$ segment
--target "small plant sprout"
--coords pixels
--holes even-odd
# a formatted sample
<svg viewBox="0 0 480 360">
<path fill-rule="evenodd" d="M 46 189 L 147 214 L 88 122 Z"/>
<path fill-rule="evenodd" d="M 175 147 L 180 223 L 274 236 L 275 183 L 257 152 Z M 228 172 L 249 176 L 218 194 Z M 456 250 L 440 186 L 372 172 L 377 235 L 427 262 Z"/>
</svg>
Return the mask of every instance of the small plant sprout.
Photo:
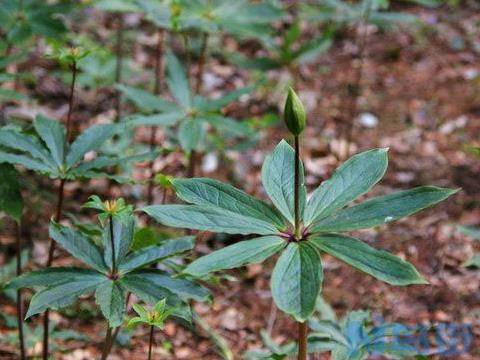
<svg viewBox="0 0 480 360">
<path fill-rule="evenodd" d="M 209 291 L 187 279 L 176 279 L 164 270 L 151 269 L 150 265 L 190 250 L 194 245 L 194 237 L 183 237 L 165 241 L 160 244 L 143 248 L 137 251 L 131 251 L 135 230 L 135 218 L 132 212 L 133 208 L 119 199 L 103 202 L 98 197 L 92 197 L 87 206 L 97 208 L 101 211 L 100 218 L 105 219 L 101 237 L 101 246 L 96 245 L 94 238 L 52 221 L 49 228 L 50 236 L 75 258 L 85 264 L 89 268 L 71 267 L 51 267 L 24 274 L 10 282 L 8 288 L 16 289 L 25 288 L 42 288 L 31 299 L 26 318 L 44 312 L 48 309 L 59 309 L 71 304 L 82 295 L 94 292 L 97 303 L 108 324 L 107 333 L 103 346 L 102 359 L 106 359 L 112 346 L 112 329 L 122 325 L 128 291 L 144 301 L 153 305 L 160 298 L 166 299 L 168 306 L 175 308 L 174 316 L 187 322 L 191 322 L 191 311 L 186 301 L 193 299 L 204 301 L 209 298 Z"/>
<path fill-rule="evenodd" d="M 410 263 L 383 250 L 376 250 L 362 241 L 340 233 L 379 226 L 413 214 L 453 195 L 457 190 L 429 186 L 425 186 L 372 198 L 362 203 L 347 207 L 350 203 L 370 190 L 384 175 L 388 164 L 387 149 L 373 149 L 355 155 L 340 166 L 329 180 L 323 182 L 307 200 L 303 166 L 300 160 L 300 136 L 305 124 L 303 108 L 297 96 L 291 89 L 287 99 L 285 119 L 295 138 L 295 150 L 283 139 L 265 159 L 262 170 L 263 185 L 275 208 L 227 184 L 209 178 L 176 179 L 172 181 L 178 197 L 190 204 L 156 205 L 144 207 L 143 211 L 160 223 L 174 227 L 242 235 L 254 234 L 259 236 L 226 247 L 196 260 L 187 266 L 183 273 L 199 278 L 215 271 L 235 268 L 252 263 L 260 263 L 280 252 L 272 274 L 270 283 L 273 299 L 278 308 L 290 315 L 299 323 L 299 336 L 298 359 L 305 360 L 307 355 L 307 331 L 306 322 L 314 310 L 317 298 L 320 293 L 323 277 L 321 254 L 327 253 L 363 272 L 392 285 L 426 284 L 427 282 Z"/>
<path fill-rule="evenodd" d="M 168 317 L 172 315 L 175 311 L 175 307 L 167 307 L 166 299 L 162 299 L 154 305 L 154 307 L 150 310 L 147 309 L 138 304 L 134 304 L 133 307 L 138 316 L 131 318 L 128 322 L 128 327 L 132 328 L 141 324 L 149 325 L 150 329 L 149 336 L 149 341 L 148 360 L 151 360 L 152 352 L 152 348 L 154 340 L 154 332 L 155 326 L 161 330 L 165 329 L 164 328 L 164 323 Z"/>
</svg>

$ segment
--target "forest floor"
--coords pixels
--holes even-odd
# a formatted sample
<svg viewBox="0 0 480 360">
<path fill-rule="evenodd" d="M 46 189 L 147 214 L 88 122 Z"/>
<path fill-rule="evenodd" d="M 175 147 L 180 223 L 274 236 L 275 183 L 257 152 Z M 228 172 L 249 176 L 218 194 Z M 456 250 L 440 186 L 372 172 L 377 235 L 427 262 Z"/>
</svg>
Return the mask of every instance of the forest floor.
<svg viewBox="0 0 480 360">
<path fill-rule="evenodd" d="M 358 114 L 353 131 L 352 152 L 373 147 L 388 147 L 390 163 L 384 180 L 372 191 L 373 195 L 426 184 L 463 189 L 448 200 L 415 216 L 377 229 L 358 232 L 357 236 L 378 248 L 386 249 L 411 261 L 431 284 L 403 288 L 386 285 L 360 273 L 327 256 L 324 257 L 325 276 L 322 295 L 340 316 L 351 310 L 369 309 L 389 321 L 400 322 L 408 325 L 448 323 L 472 324 L 473 341 L 467 354 L 455 355 L 451 359 L 480 359 L 480 271 L 460 266 L 475 250 L 475 242 L 456 231 L 457 224 L 480 224 L 480 161 L 467 150 L 469 145 L 480 145 L 480 11 L 467 8 L 455 10 L 411 8 L 413 12 L 435 27 L 385 32 L 371 28 L 366 41 L 364 68 Z M 308 127 L 302 149 L 309 191 L 313 189 L 330 176 L 337 166 L 346 122 L 344 118 L 348 101 L 345 90 L 355 71 L 352 60 L 356 45 L 354 31 L 345 31 L 330 51 L 313 64 L 303 68 L 297 88 L 308 109 Z M 230 272 L 238 281 L 223 281 L 214 291 L 213 305 L 195 304 L 195 308 L 225 339 L 237 358 L 244 352 L 261 346 L 259 332 L 270 324 L 273 338 L 281 343 L 295 338 L 296 326 L 289 318 L 272 309 L 269 281 L 272 265 L 272 260 L 263 265 L 252 265 L 243 270 Z M 258 145 L 244 152 L 228 152 L 235 162 L 231 175 L 219 168 L 202 174 L 209 177 L 237 179 L 248 193 L 263 196 L 259 173 L 263 158 L 286 133 L 283 126 L 266 129 Z M 155 347 L 156 358 L 193 359 L 218 359 L 211 341 L 170 322 L 164 334 L 157 337 L 157 343 L 171 342 L 170 358 L 164 347 Z M 42 264 L 46 246 L 46 230 L 32 224 L 45 223 L 52 206 L 44 191 L 29 200 L 42 211 L 30 214 L 22 235 L 34 246 L 34 260 Z M 61 329 L 74 329 L 100 343 L 105 325 L 86 316 L 73 318 L 66 316 L 51 315 Z M 109 194 L 104 182 L 98 181 L 85 190 L 84 184 L 73 184 L 67 189 L 69 198 L 83 200 L 92 192 L 130 197 L 135 188 L 112 187 Z M 94 342 L 86 346 L 80 341 L 71 341 L 60 346 L 71 351 L 55 355 L 56 359 L 92 359 L 99 354 Z M 111 359 L 143 359 L 147 348 L 146 336 L 134 336 L 128 348 L 116 347 Z M 227 72 L 226 83 L 247 82 L 246 73 L 235 70 L 225 71 L 226 66 L 213 60 L 206 68 L 207 76 L 220 77 Z M 156 164 L 163 171 L 181 175 L 181 157 L 173 154 Z M 258 104 L 252 99 L 228 110 L 247 114 L 260 113 L 271 104 Z M 221 246 L 207 234 L 201 234 L 197 251 L 202 253 Z M 76 122 L 94 115 L 86 105 L 90 99 L 87 94 L 79 102 Z M 59 111 L 59 100 L 53 97 L 42 105 Z M 15 239 L 7 234 L 1 234 L 1 244 L 13 245 Z M 1 299 L 6 314 L 15 314 L 14 306 Z M 91 298 L 91 307 L 77 305 L 75 309 L 89 313 L 95 304 Z M 0 348 L 7 360 L 11 347 L 3 344 Z M 45 78 L 39 87 L 48 87 L 49 78 Z M 51 185 L 38 180 L 41 187 L 50 189 Z M 272 79 L 280 79 L 283 74 L 271 73 Z M 67 258 L 56 265 L 70 262 Z M 156 201 L 162 200 L 159 191 Z M 66 204 L 74 209 L 77 204 Z M 7 334 L 5 327 L 0 333 Z"/>
</svg>

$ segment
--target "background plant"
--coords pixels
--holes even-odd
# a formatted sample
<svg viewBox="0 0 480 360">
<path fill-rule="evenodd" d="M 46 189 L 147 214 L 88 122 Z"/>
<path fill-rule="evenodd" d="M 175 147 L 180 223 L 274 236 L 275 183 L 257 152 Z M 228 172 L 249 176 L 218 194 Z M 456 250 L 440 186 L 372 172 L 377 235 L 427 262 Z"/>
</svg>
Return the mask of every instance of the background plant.
<svg viewBox="0 0 480 360">
<path fill-rule="evenodd" d="M 127 292 L 131 292 L 144 301 L 150 303 L 156 303 L 159 298 L 165 298 L 169 305 L 177 307 L 174 315 L 190 322 L 191 314 L 185 301 L 192 298 L 204 300 L 208 298 L 208 291 L 187 280 L 173 279 L 164 271 L 144 268 L 148 265 L 189 250 L 194 246 L 193 237 L 184 237 L 167 241 L 159 246 L 151 246 L 135 252 L 130 252 L 135 230 L 135 220 L 131 212 L 131 208 L 123 206 L 121 202 L 112 201 L 105 203 L 100 218 L 105 220 L 104 214 L 108 214 L 103 229 L 101 246 L 97 245 L 93 239 L 62 225 L 52 222 L 50 226 L 50 237 L 60 244 L 66 251 L 89 267 L 88 269 L 75 267 L 55 267 L 38 270 L 23 275 L 11 281 L 8 288 L 16 289 L 26 287 L 42 289 L 33 296 L 26 317 L 30 317 L 50 309 L 59 309 L 74 302 L 78 297 L 87 293 L 95 293 L 96 301 L 108 323 L 107 335 L 104 344 L 102 358 L 106 358 L 111 347 L 112 329 L 121 326 L 124 316 Z M 100 206 L 95 197 L 87 206 L 96 208 Z"/>
</svg>

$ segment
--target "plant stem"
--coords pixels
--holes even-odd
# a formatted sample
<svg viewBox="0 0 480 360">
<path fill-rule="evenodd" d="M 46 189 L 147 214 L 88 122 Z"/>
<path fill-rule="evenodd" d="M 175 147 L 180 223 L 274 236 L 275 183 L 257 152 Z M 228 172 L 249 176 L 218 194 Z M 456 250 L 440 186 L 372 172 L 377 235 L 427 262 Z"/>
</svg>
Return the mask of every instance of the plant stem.
<svg viewBox="0 0 480 360">
<path fill-rule="evenodd" d="M 24 337 L 23 324 L 23 302 L 21 289 L 17 289 L 17 313 L 18 329 L 20 357 L 21 360 L 25 360 L 26 358 Z M 17 276 L 21 275 L 22 271 L 21 254 L 22 248 L 21 229 L 20 224 L 16 222 L 16 272 Z"/>
<path fill-rule="evenodd" d="M 113 218 L 111 214 L 109 217 L 109 221 L 110 239 L 111 247 L 112 255 L 111 253 L 112 269 L 112 275 L 115 275 L 117 270 L 116 263 L 115 243 L 113 225 Z"/>
<path fill-rule="evenodd" d="M 66 134 L 64 146 L 64 154 L 66 154 L 68 144 L 70 143 L 72 134 L 71 129 L 71 120 L 73 109 L 74 92 L 75 88 L 77 69 L 76 61 L 74 61 L 71 67 L 72 74 L 72 78 L 70 86 L 69 101 L 69 107 L 67 117 L 66 130 Z M 48 360 L 49 350 L 49 310 L 47 309 L 44 314 L 43 323 L 43 341 L 42 360 Z M 57 196 L 57 204 L 54 219 L 55 222 L 59 222 L 62 215 L 64 196 L 64 188 L 66 179 L 62 178 L 59 185 Z M 50 239 L 47 262 L 45 267 L 48 268 L 52 265 L 54 256 L 55 246 L 55 240 Z"/>
<path fill-rule="evenodd" d="M 101 360 L 106 360 L 109 354 L 111 348 L 112 338 L 112 329 L 107 322 L 107 330 L 103 348 L 102 353 Z"/>
<path fill-rule="evenodd" d="M 148 356 L 148 360 L 151 360 L 152 348 L 154 336 L 154 327 L 152 324 L 150 328 L 149 341 L 149 347 Z"/>
<path fill-rule="evenodd" d="M 117 338 L 121 328 L 121 326 L 117 326 L 113 331 L 112 338 L 109 350 L 108 349 L 109 353 L 111 349 Z M 128 309 L 130 301 L 131 295 L 130 291 L 129 293 L 128 291 L 126 298 L 126 306 L 124 306 Z"/>
<path fill-rule="evenodd" d="M 300 156 L 299 141 L 299 137 L 297 134 L 294 138 L 295 156 L 295 160 L 294 191 L 294 207 L 295 229 L 295 237 L 298 242 L 301 238 L 300 215 L 299 204 L 300 170 Z"/>
<path fill-rule="evenodd" d="M 161 28 L 158 33 L 158 39 L 155 54 L 155 73 L 154 94 L 159 95 L 163 87 L 163 83 L 164 53 L 165 31 Z M 150 178 L 148 183 L 147 194 L 147 204 L 152 204 L 153 200 L 154 180 L 154 159 L 149 164 L 149 168 Z M 154 126 L 151 130 L 149 143 L 150 151 L 153 151 L 155 147 L 155 141 L 158 127 Z"/>
<path fill-rule="evenodd" d="M 294 191 L 294 206 L 295 228 L 295 238 L 297 242 L 301 241 L 300 211 L 299 204 L 300 175 L 300 151 L 299 136 L 295 134 L 294 140 L 295 158 Z M 307 327 L 306 322 L 298 322 L 298 360 L 307 360 Z"/>
<path fill-rule="evenodd" d="M 118 22 L 116 36 L 116 45 L 115 49 L 116 55 L 115 81 L 118 85 L 121 82 L 122 78 L 123 49 L 124 21 L 123 14 L 119 13 L 117 17 Z M 116 98 L 115 99 L 115 103 L 116 115 L 115 122 L 119 121 L 121 117 L 121 91 L 117 90 Z"/>
<path fill-rule="evenodd" d="M 307 322 L 298 322 L 298 360 L 306 360 L 307 358 Z"/>
</svg>

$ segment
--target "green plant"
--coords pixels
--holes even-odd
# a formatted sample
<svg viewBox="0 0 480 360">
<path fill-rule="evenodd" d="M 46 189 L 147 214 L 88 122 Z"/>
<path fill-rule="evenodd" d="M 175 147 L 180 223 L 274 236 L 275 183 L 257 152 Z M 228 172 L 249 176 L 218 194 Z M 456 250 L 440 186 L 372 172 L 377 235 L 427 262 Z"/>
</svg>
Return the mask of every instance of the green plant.
<svg viewBox="0 0 480 360">
<path fill-rule="evenodd" d="M 178 132 L 172 136 L 178 142 L 185 153 L 190 154 L 194 151 L 200 151 L 206 147 L 208 127 L 212 128 L 223 136 L 225 141 L 248 137 L 252 132 L 248 126 L 231 118 L 222 115 L 221 110 L 240 96 L 248 92 L 249 88 L 243 88 L 227 94 L 217 99 L 212 99 L 192 94 L 191 88 L 183 67 L 173 53 L 169 52 L 167 56 L 167 85 L 176 102 L 168 101 L 136 88 L 124 86 L 119 86 L 128 99 L 132 101 L 145 114 L 139 115 L 133 115 L 129 123 L 133 126 L 158 126 L 168 128 L 178 124 Z"/>
<path fill-rule="evenodd" d="M 357 154 L 339 167 L 332 177 L 315 190 L 307 202 L 303 168 L 299 154 L 299 135 L 295 134 L 295 150 L 282 140 L 264 162 L 262 170 L 262 181 L 266 192 L 277 209 L 229 185 L 207 178 L 176 179 L 172 182 L 178 196 L 190 205 L 156 205 L 144 207 L 143 211 L 160 223 L 174 227 L 246 235 L 253 234 L 261 236 L 231 245 L 200 258 L 188 265 L 183 272 L 192 276 L 201 277 L 211 272 L 239 267 L 251 263 L 259 263 L 281 251 L 271 277 L 271 288 L 274 301 L 278 308 L 295 318 L 299 325 L 299 359 L 306 359 L 306 322 L 314 310 L 316 299 L 320 292 L 323 275 L 320 254 L 325 252 L 382 281 L 394 285 L 423 284 L 427 283 L 411 264 L 385 251 L 375 249 L 359 240 L 339 233 L 368 228 L 385 224 L 415 213 L 449 197 L 457 191 L 429 186 L 425 186 L 377 197 L 351 207 L 344 207 L 372 188 L 384 175 L 388 162 L 386 149 L 374 149 Z M 289 96 L 289 101 L 299 101 L 293 96 Z M 294 104 L 293 108 L 299 108 L 301 104 Z M 287 103 L 287 109 L 293 107 Z"/>
<path fill-rule="evenodd" d="M 265 56 L 257 56 L 254 58 L 247 58 L 239 53 L 234 53 L 227 56 L 235 63 L 244 68 L 251 70 L 265 71 L 277 69 L 284 69 L 288 70 L 294 83 L 298 77 L 299 67 L 315 60 L 321 54 L 327 51 L 331 47 L 334 32 L 330 29 L 325 30 L 322 35 L 309 40 L 301 40 L 301 34 L 300 22 L 296 21 L 287 29 L 280 44 L 275 37 L 265 37 L 261 38 L 261 42 L 268 54 Z"/>
<path fill-rule="evenodd" d="M 62 20 L 58 15 L 61 14 L 67 14 L 71 8 L 68 2 L 64 2 L 53 4 L 40 0 L 0 0 L 0 28 L 5 35 L 6 39 L 10 46 L 17 45 L 31 39 L 35 34 L 49 38 L 60 38 L 64 33 L 66 28 Z"/>
<path fill-rule="evenodd" d="M 475 226 L 458 226 L 457 228 L 460 232 L 477 241 L 480 241 L 480 228 Z M 471 258 L 464 262 L 463 266 L 480 268 L 480 253 L 475 253 Z"/>
<path fill-rule="evenodd" d="M 188 280 L 173 278 L 164 271 L 149 268 L 145 270 L 146 266 L 190 250 L 194 245 L 194 237 L 183 237 L 163 242 L 160 246 L 151 246 L 135 252 L 130 251 L 134 236 L 135 220 L 130 208 L 123 206 L 121 201 L 109 201 L 102 206 L 100 217 L 108 213 L 108 221 L 103 225 L 101 246 L 96 245 L 92 239 L 76 231 L 52 221 L 49 230 L 50 236 L 74 257 L 84 263 L 89 268 L 69 267 L 52 267 L 30 272 L 16 278 L 9 283 L 8 288 L 14 289 L 23 288 L 43 288 L 32 297 L 26 316 L 27 318 L 50 309 L 58 309 L 70 304 L 82 295 L 94 292 L 97 304 L 108 323 L 107 333 L 104 345 L 102 358 L 105 359 L 111 347 L 112 329 L 122 324 L 126 303 L 126 294 L 128 290 L 147 303 L 156 303 L 159 298 L 165 298 L 169 305 L 176 307 L 175 316 L 190 322 L 191 316 L 186 300 L 194 298 L 204 300 L 210 295 L 207 290 Z M 96 198 L 85 205 L 98 209 Z"/>
<path fill-rule="evenodd" d="M 134 303 L 133 308 L 138 316 L 131 318 L 128 322 L 128 327 L 134 327 L 140 324 L 144 324 L 150 326 L 149 337 L 149 341 L 148 360 L 152 359 L 151 358 L 152 352 L 152 347 L 154 340 L 154 331 L 155 327 L 160 328 L 158 329 L 163 330 L 165 320 L 176 311 L 174 307 L 168 307 L 165 299 L 162 299 L 155 304 L 151 310 L 149 310 L 142 306 Z"/>
</svg>

